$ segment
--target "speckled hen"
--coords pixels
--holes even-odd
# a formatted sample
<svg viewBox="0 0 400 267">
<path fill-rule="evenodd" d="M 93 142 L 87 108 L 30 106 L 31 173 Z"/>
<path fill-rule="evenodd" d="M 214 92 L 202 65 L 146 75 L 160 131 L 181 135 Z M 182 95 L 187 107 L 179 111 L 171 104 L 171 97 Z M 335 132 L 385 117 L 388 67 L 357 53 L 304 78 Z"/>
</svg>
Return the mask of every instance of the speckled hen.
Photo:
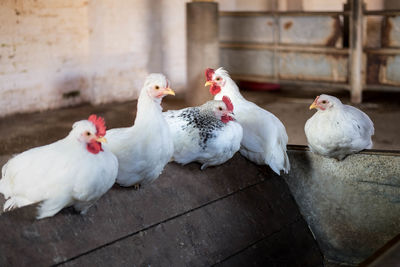
<svg viewBox="0 0 400 267">
<path fill-rule="evenodd" d="M 201 170 L 209 166 L 213 166 L 221 164 L 228 160 L 239 150 L 242 137 L 242 127 L 234 120 L 233 109 L 233 105 L 228 97 L 224 97 L 222 101 L 218 100 L 209 101 L 202 105 L 197 107 L 191 107 L 179 110 L 173 110 L 163 113 L 169 125 L 174 142 L 174 160 L 179 163 L 184 164 L 191 162 L 198 162 L 202 163 Z"/>
</svg>

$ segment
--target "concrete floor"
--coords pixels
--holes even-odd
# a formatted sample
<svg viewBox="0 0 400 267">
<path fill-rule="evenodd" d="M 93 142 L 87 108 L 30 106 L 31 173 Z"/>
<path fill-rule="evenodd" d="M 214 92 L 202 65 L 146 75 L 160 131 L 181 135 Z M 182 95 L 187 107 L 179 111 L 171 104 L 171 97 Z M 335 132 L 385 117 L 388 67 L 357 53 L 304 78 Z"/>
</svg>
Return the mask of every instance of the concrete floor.
<svg viewBox="0 0 400 267">
<path fill-rule="evenodd" d="M 18 153 L 30 148 L 50 143 L 66 136 L 70 130 L 73 122 L 87 118 L 90 114 L 95 113 L 105 117 L 107 128 L 127 126 L 133 123 L 136 110 L 136 100 L 131 102 L 106 104 L 95 106 L 85 104 L 81 106 L 28 114 L 21 114 L 0 118 L 0 165 L 11 154 Z M 307 119 L 316 112 L 308 109 L 314 98 L 323 92 L 311 89 L 301 90 L 297 88 L 285 88 L 280 90 L 267 92 L 243 91 L 245 97 L 273 113 L 285 124 L 288 133 L 290 144 L 306 144 L 306 138 L 304 132 L 304 125 Z M 398 133 L 400 129 L 400 93 L 382 93 L 364 92 L 364 103 L 357 106 L 370 116 L 375 125 L 374 149 L 400 150 L 400 137 Z M 182 108 L 186 106 L 185 102 L 179 97 L 169 97 L 164 98 L 163 106 L 164 110 Z M 345 91 L 334 91 L 324 90 L 323 93 L 331 94 L 337 96 L 345 103 L 349 103 L 349 94 Z"/>
</svg>

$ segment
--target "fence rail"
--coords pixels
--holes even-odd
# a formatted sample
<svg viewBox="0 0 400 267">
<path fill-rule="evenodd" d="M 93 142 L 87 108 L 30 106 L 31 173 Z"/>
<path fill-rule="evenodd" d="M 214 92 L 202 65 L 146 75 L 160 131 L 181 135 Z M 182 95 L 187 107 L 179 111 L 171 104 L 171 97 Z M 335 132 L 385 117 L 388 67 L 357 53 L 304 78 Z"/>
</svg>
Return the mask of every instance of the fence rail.
<svg viewBox="0 0 400 267">
<path fill-rule="evenodd" d="M 282 84 L 287 84 L 305 86 L 313 86 L 348 89 L 352 94 L 353 102 L 360 102 L 362 90 L 400 91 L 400 79 L 397 74 L 396 70 L 400 69 L 400 33 L 396 31 L 400 24 L 400 10 L 372 10 L 366 11 L 361 8 L 359 15 L 361 22 L 351 27 L 352 23 L 358 23 L 358 18 L 354 15 L 355 9 L 346 10 L 338 12 L 313 12 L 295 11 L 283 12 L 279 11 L 257 12 L 219 12 L 220 35 L 220 61 L 232 74 L 234 78 L 256 81 L 278 82 Z M 365 42 L 366 20 L 370 16 L 382 16 L 381 47 L 367 47 Z M 356 47 L 355 35 L 358 35 L 359 41 L 363 46 Z M 353 6 L 362 4 L 357 0 L 353 0 Z M 361 66 L 355 66 L 356 61 Z M 358 80 L 353 80 L 358 75 Z"/>
</svg>

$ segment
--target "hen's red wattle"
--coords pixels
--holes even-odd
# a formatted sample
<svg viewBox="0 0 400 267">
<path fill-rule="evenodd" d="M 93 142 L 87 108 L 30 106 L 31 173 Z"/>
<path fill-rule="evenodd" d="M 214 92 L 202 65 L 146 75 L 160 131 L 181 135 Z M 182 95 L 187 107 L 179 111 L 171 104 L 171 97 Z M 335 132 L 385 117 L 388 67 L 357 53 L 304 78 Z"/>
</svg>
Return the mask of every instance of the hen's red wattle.
<svg viewBox="0 0 400 267">
<path fill-rule="evenodd" d="M 102 148 L 102 147 L 101 143 L 94 140 L 91 141 L 91 142 L 87 144 L 87 149 L 90 153 L 97 154 L 101 151 L 105 151 Z"/>
</svg>

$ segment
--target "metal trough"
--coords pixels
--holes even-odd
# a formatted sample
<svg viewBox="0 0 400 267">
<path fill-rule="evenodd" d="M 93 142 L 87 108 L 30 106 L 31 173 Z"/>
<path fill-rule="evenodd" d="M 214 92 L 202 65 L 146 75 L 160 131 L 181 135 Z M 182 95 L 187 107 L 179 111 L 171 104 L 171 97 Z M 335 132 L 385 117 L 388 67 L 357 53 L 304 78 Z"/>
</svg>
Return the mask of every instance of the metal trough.
<svg viewBox="0 0 400 267">
<path fill-rule="evenodd" d="M 387 242 L 400 233 L 400 151 L 387 151 L 369 150 L 348 157 L 341 161 L 320 156 L 310 152 L 303 146 L 290 146 L 289 153 L 292 171 L 284 177 L 299 207 L 300 211 L 316 238 L 322 252 L 327 260 L 340 263 L 358 264 L 370 256 Z"/>
</svg>

